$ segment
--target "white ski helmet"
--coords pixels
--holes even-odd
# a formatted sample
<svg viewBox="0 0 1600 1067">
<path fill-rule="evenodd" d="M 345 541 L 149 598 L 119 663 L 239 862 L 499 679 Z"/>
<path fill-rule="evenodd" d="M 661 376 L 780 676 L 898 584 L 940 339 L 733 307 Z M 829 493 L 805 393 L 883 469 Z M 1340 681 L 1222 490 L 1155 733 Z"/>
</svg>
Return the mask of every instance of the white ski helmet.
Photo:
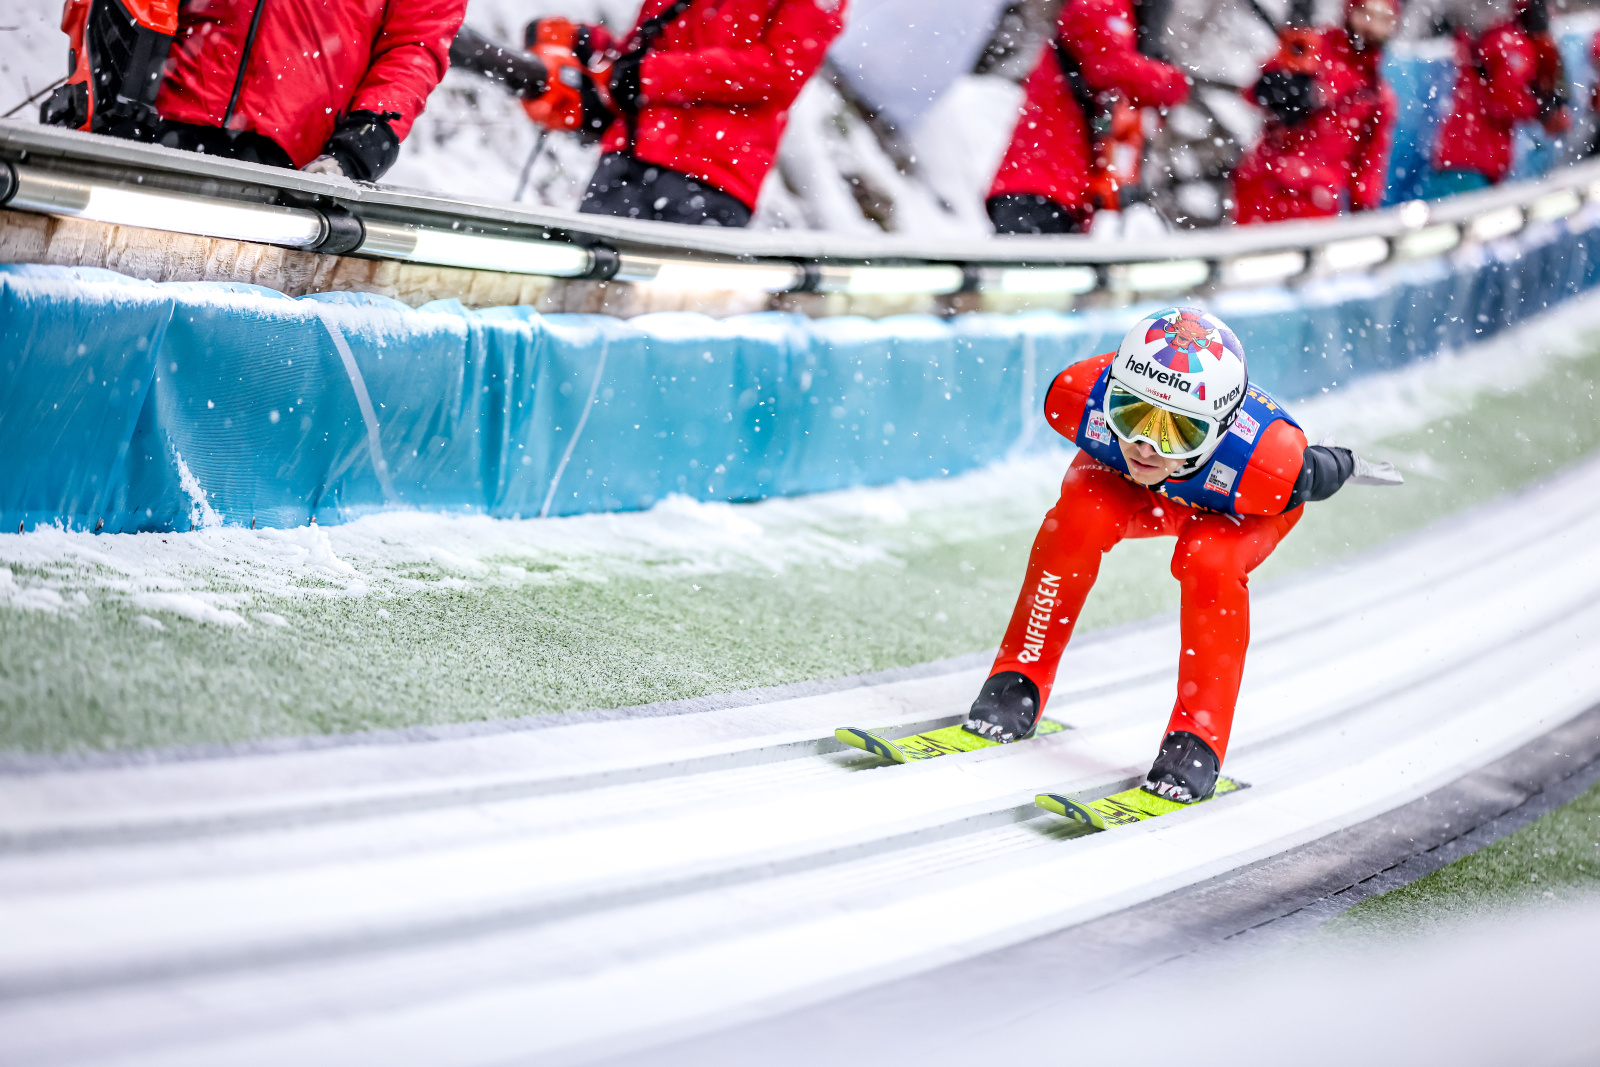
<svg viewBox="0 0 1600 1067">
<path fill-rule="evenodd" d="M 1112 361 L 1105 402 L 1108 426 L 1125 442 L 1147 441 L 1166 457 L 1190 459 L 1192 467 L 1214 450 L 1243 402 L 1249 378 L 1243 350 L 1233 332 L 1216 316 L 1197 308 L 1175 307 L 1161 310 L 1140 321 L 1124 337 Z"/>
</svg>

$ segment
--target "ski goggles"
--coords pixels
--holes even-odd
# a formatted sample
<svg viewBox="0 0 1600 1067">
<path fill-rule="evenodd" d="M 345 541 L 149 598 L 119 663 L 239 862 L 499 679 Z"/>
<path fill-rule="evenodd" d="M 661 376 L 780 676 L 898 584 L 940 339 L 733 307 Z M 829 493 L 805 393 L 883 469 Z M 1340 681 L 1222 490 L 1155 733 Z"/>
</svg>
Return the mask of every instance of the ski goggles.
<svg viewBox="0 0 1600 1067">
<path fill-rule="evenodd" d="M 1107 424 L 1119 439 L 1130 444 L 1141 440 L 1146 441 L 1168 458 L 1189 458 L 1200 454 L 1214 442 L 1219 432 L 1219 425 L 1216 421 L 1164 408 L 1129 390 L 1114 380 L 1108 383 L 1105 398 Z"/>
</svg>

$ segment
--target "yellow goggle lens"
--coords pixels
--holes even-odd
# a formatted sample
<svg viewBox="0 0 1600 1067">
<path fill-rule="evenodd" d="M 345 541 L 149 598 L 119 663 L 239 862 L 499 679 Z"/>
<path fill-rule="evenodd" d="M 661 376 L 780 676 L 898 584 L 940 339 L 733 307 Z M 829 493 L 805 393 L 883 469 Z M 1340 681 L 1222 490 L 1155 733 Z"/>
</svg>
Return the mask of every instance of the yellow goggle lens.
<svg viewBox="0 0 1600 1067">
<path fill-rule="evenodd" d="M 1175 457 L 1194 453 L 1206 443 L 1211 424 L 1206 420 L 1160 407 L 1130 392 L 1114 388 L 1107 391 L 1107 419 L 1114 431 L 1125 441 L 1147 439 L 1164 455 Z"/>
</svg>

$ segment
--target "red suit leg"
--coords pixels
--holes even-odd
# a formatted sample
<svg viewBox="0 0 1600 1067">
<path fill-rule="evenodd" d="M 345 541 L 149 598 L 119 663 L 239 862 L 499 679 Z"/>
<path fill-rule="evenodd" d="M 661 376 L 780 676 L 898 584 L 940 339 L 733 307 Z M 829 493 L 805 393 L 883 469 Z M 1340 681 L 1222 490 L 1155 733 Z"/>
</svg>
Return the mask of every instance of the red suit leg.
<svg viewBox="0 0 1600 1067">
<path fill-rule="evenodd" d="M 1180 624 L 1182 639 L 1178 677 L 1178 697 L 1166 731 L 1187 731 L 1207 741 L 1220 761 L 1225 755 L 1250 636 L 1248 574 L 1263 562 L 1299 520 L 1303 507 L 1281 516 L 1244 516 L 1236 521 L 1220 514 L 1194 514 L 1182 524 L 1172 562 L 1172 573 L 1182 586 Z"/>
<path fill-rule="evenodd" d="M 1022 590 L 990 674 L 1016 670 L 1030 679 L 1039 688 L 1041 712 L 1047 701 L 1059 661 L 1099 571 L 1102 555 L 1126 536 L 1153 536 L 1164 532 L 1172 513 L 1189 509 L 1176 506 L 1080 453 L 1068 469 L 1057 505 L 1048 512 L 1032 546 Z"/>
</svg>

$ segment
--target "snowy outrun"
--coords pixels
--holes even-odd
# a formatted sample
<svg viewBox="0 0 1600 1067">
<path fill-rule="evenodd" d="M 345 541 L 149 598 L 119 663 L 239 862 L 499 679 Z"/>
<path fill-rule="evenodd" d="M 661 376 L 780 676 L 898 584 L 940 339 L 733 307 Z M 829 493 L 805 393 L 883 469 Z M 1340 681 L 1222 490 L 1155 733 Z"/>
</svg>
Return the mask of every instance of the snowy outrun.
<svg viewBox="0 0 1600 1067">
<path fill-rule="evenodd" d="M 1600 0 L 8 0 L 0 32 L 0 1065 L 338 1065 L 1370 1063 L 1559 1067 L 1600 1062 L 1591 974 L 1600 920 Z"/>
</svg>

